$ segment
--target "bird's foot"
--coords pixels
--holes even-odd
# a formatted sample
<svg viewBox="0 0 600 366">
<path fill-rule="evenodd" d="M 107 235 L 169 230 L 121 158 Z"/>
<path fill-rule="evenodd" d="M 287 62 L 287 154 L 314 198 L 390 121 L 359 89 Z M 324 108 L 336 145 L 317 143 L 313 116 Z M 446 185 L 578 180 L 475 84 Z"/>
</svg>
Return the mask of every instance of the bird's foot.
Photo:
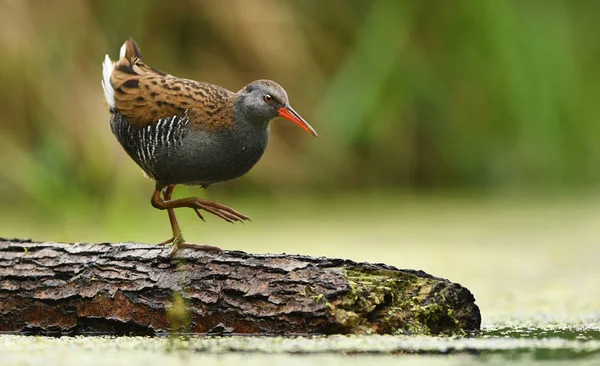
<svg viewBox="0 0 600 366">
<path fill-rule="evenodd" d="M 174 185 L 167 186 L 166 188 L 157 182 L 157 186 L 151 200 L 153 207 L 163 210 L 169 210 L 169 215 L 171 218 L 172 227 L 174 224 L 174 214 L 172 210 L 176 208 L 186 207 L 194 209 L 200 219 L 204 221 L 204 217 L 199 210 L 203 210 L 223 219 L 224 220 L 231 223 L 235 222 L 250 221 L 250 218 L 239 212 L 231 208 L 213 201 L 204 200 L 197 197 L 191 197 L 173 200 L 170 199 L 173 191 Z M 162 192 L 164 198 L 160 196 Z"/>
<path fill-rule="evenodd" d="M 172 247 L 167 256 L 172 258 L 180 248 L 187 248 L 205 251 L 215 252 L 219 254 L 224 251 L 220 248 L 215 246 L 203 244 L 198 244 L 185 242 L 185 241 L 181 235 L 175 236 L 156 245 L 161 246 L 166 245 L 172 243 Z"/>
<path fill-rule="evenodd" d="M 203 200 L 196 197 L 191 203 L 189 207 L 193 208 L 201 220 L 202 219 L 204 222 L 204 218 L 199 210 L 203 210 L 223 219 L 228 222 L 232 223 L 236 222 L 251 221 L 250 218 L 239 212 L 227 206 L 217 203 L 218 202 Z"/>
</svg>

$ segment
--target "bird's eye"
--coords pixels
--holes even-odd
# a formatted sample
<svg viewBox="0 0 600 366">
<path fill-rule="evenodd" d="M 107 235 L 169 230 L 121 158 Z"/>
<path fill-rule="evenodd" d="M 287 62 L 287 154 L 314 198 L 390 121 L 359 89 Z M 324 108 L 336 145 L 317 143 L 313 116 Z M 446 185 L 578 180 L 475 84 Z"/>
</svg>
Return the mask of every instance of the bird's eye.
<svg viewBox="0 0 600 366">
<path fill-rule="evenodd" d="M 267 102 L 271 102 L 273 99 L 273 97 L 271 95 L 267 94 L 264 96 L 264 100 Z"/>
</svg>

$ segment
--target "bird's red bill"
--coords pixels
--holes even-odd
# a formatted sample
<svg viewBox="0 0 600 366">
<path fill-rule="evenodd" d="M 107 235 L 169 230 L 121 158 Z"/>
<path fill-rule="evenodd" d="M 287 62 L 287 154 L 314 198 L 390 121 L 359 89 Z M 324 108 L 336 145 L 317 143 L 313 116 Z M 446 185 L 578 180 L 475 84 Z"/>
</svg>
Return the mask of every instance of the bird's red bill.
<svg viewBox="0 0 600 366">
<path fill-rule="evenodd" d="M 290 107 L 283 107 L 278 110 L 280 116 L 286 119 L 295 123 L 304 130 L 312 135 L 312 136 L 317 137 L 317 133 L 308 122 L 304 120 L 301 116 Z"/>
</svg>

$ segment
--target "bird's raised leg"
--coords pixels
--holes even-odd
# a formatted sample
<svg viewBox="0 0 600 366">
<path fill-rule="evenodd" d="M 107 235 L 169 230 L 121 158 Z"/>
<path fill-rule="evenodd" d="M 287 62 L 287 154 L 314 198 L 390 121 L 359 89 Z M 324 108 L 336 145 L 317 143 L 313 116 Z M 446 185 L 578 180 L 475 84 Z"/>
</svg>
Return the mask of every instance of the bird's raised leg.
<svg viewBox="0 0 600 366">
<path fill-rule="evenodd" d="M 172 202 L 171 198 L 175 185 L 170 185 L 164 188 L 158 184 L 151 200 L 153 206 L 160 209 L 166 209 L 168 213 L 171 226 L 172 227 L 173 237 L 165 241 L 158 244 L 159 245 L 165 245 L 171 243 L 173 244 L 168 256 L 171 257 L 176 253 L 179 248 L 184 247 L 196 249 L 200 250 L 222 252 L 222 249 L 214 246 L 190 243 L 186 242 L 183 237 L 177 220 L 174 212 L 174 208 L 168 208 L 165 204 Z M 204 219 L 196 208 L 196 212 L 203 221 Z M 160 196 L 162 192 L 163 197 Z"/>
<path fill-rule="evenodd" d="M 204 200 L 197 197 L 192 197 L 173 200 L 167 199 L 163 199 L 160 194 L 164 187 L 158 184 L 157 187 L 152 198 L 151 202 L 154 207 L 162 210 L 166 210 L 185 207 L 194 209 L 198 216 L 203 220 L 205 220 L 199 210 L 203 210 L 221 218 L 230 223 L 250 220 L 250 218 L 239 212 L 231 208 L 213 201 Z M 169 191 L 171 194 L 173 189 Z"/>
</svg>

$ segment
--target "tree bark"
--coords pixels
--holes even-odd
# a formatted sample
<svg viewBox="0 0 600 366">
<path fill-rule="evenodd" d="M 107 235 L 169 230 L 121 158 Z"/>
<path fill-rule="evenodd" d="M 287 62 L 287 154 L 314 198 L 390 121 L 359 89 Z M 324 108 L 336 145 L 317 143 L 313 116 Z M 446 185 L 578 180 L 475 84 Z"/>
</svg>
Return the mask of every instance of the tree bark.
<svg viewBox="0 0 600 366">
<path fill-rule="evenodd" d="M 480 313 L 472 294 L 462 286 L 420 271 L 398 269 L 382 264 L 357 263 L 349 260 L 292 255 L 255 255 L 237 251 L 228 251 L 218 254 L 186 249 L 180 251 L 174 259 L 167 258 L 169 248 L 136 243 L 71 244 L 0 239 L 0 331 L 33 334 L 86 334 L 90 333 L 152 335 L 174 332 L 188 332 L 204 334 L 350 334 L 470 334 L 480 330 Z"/>
</svg>

